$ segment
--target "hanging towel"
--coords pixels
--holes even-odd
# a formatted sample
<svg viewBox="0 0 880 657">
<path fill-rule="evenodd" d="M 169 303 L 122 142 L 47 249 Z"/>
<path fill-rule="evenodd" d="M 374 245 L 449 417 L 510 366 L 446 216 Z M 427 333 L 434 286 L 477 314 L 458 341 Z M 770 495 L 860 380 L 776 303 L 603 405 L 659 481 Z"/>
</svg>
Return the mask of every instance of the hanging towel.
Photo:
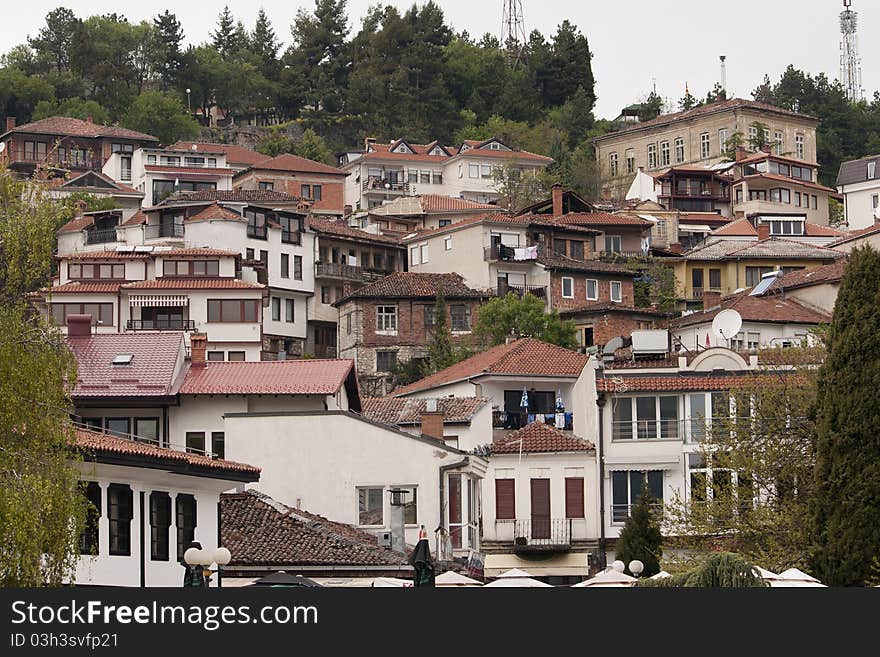
<svg viewBox="0 0 880 657">
<path fill-rule="evenodd" d="M 515 247 L 514 250 L 514 260 L 518 261 L 527 260 L 527 249 L 520 247 Z"/>
<path fill-rule="evenodd" d="M 537 259 L 538 255 L 537 251 L 538 249 L 536 244 L 527 248 L 527 259 L 532 260 Z"/>
<path fill-rule="evenodd" d="M 348 265 L 351 266 L 357 266 L 357 260 L 356 256 L 352 255 L 348 255 Z"/>
<path fill-rule="evenodd" d="M 555 413 L 555 427 L 558 429 L 565 429 L 565 413 Z"/>
</svg>

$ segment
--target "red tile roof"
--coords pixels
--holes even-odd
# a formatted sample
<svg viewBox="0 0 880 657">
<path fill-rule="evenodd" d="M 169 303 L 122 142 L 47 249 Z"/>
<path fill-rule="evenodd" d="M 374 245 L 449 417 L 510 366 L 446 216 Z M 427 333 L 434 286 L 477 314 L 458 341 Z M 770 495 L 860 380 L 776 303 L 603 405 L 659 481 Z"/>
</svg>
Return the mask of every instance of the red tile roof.
<svg viewBox="0 0 880 657">
<path fill-rule="evenodd" d="M 832 264 L 791 272 L 776 280 L 765 294 L 770 294 L 780 291 L 815 285 L 838 282 L 842 279 L 848 262 L 848 258 L 840 258 Z"/>
<path fill-rule="evenodd" d="M 142 210 L 138 210 L 137 212 L 126 220 L 121 223 L 120 226 L 140 225 L 147 223 L 147 216 Z"/>
<path fill-rule="evenodd" d="M 423 379 L 393 391 L 393 396 L 400 396 L 483 375 L 493 375 L 564 377 L 576 378 L 580 375 L 589 358 L 585 355 L 531 338 L 522 338 L 508 344 L 498 345 Z"/>
<path fill-rule="evenodd" d="M 249 362 L 208 362 L 203 367 L 191 367 L 182 386 L 180 394 L 272 394 L 295 395 L 331 395 L 336 393 L 346 382 L 353 369 L 353 361 L 340 359 L 305 359 L 299 360 Z"/>
<path fill-rule="evenodd" d="M 624 214 L 614 214 L 598 211 L 590 213 L 570 213 L 551 217 L 556 223 L 590 227 L 591 226 L 628 226 L 649 227 L 653 225 L 651 222 L 636 216 Z M 550 220 L 550 216 L 538 215 Z"/>
<path fill-rule="evenodd" d="M 237 252 L 221 249 L 197 247 L 192 248 L 173 248 L 169 250 L 161 250 L 155 249 L 148 254 L 154 257 L 160 257 L 164 258 L 171 257 L 195 257 L 208 256 L 231 257 L 235 257 L 239 255 Z"/>
<path fill-rule="evenodd" d="M 563 309 L 560 310 L 560 315 L 568 315 L 598 313 L 615 313 L 628 314 L 639 317 L 659 317 L 657 318 L 669 317 L 671 313 L 648 307 L 641 307 L 643 308 L 629 306 L 619 303 L 607 301 L 593 301 L 576 307 Z"/>
<path fill-rule="evenodd" d="M 815 325 L 829 322 L 831 318 L 826 314 L 812 310 L 792 299 L 785 299 L 778 295 L 752 296 L 746 291 L 722 298 L 720 306 L 712 309 L 698 311 L 672 320 L 669 325 L 674 328 L 710 323 L 722 310 L 729 309 L 737 310 L 743 320 L 752 322 L 806 324 Z"/>
<path fill-rule="evenodd" d="M 421 398 L 412 398 L 390 397 L 364 398 L 362 415 L 368 419 L 390 425 L 413 424 L 420 424 L 422 414 L 426 411 L 427 399 Z M 475 397 L 442 397 L 437 399 L 437 411 L 443 413 L 443 422 L 452 423 L 469 422 L 476 413 L 488 403 L 487 399 Z"/>
<path fill-rule="evenodd" d="M 56 231 L 56 234 L 78 232 L 94 224 L 94 218 L 89 215 L 81 215 L 83 216 L 76 217 L 66 223 Z"/>
<path fill-rule="evenodd" d="M 688 260 L 699 261 L 713 260 L 718 261 L 741 258 L 766 259 L 803 259 L 832 260 L 842 257 L 842 253 L 833 249 L 788 239 L 773 237 L 763 241 L 745 240 L 719 240 L 707 242 L 685 253 L 684 257 Z"/>
<path fill-rule="evenodd" d="M 309 173 L 332 175 L 343 177 L 348 174 L 335 167 L 331 166 L 292 154 L 286 153 L 276 157 L 260 160 L 249 167 L 254 170 L 262 170 Z"/>
<path fill-rule="evenodd" d="M 226 158 L 227 164 L 240 165 L 251 165 L 266 159 L 266 155 L 244 147 L 232 144 L 223 144 L 204 142 L 179 141 L 168 147 L 171 150 L 192 151 L 206 153 L 216 153 L 221 152 L 226 154 Z M 191 148 L 195 145 L 196 149 Z"/>
<path fill-rule="evenodd" d="M 485 155 L 490 158 L 509 158 L 529 160 L 548 164 L 554 160 L 549 157 L 521 150 L 497 150 L 483 149 L 479 147 L 496 139 L 492 138 L 484 141 L 465 140 L 464 144 L 471 148 L 462 151 L 458 148 L 440 145 L 451 155 L 428 155 L 429 151 L 439 143 L 435 140 L 427 144 L 417 144 L 404 139 L 399 139 L 388 144 L 371 143 L 373 152 L 364 153 L 361 159 L 393 159 L 428 162 L 439 162 L 447 160 L 451 157 L 464 156 L 471 157 Z M 403 142 L 412 149 L 413 153 L 396 153 L 391 150 Z"/>
<path fill-rule="evenodd" d="M 427 298 L 434 299 L 440 292 L 447 299 L 473 298 L 477 299 L 489 297 L 489 293 L 468 287 L 461 276 L 455 273 L 444 274 L 432 273 L 402 272 L 396 272 L 368 284 L 352 292 L 346 299 L 373 298 Z"/>
<path fill-rule="evenodd" d="M 566 223 L 561 219 L 546 215 L 532 214 L 518 215 L 514 216 L 496 212 L 491 214 L 484 214 L 465 218 L 445 226 L 420 231 L 402 238 L 405 243 L 424 238 L 431 235 L 454 230 L 477 224 L 493 224 L 524 227 L 537 226 L 555 228 L 561 231 L 571 231 L 595 235 L 599 234 L 597 230 L 588 226 Z"/>
<path fill-rule="evenodd" d="M 299 205 L 303 203 L 302 198 L 282 192 L 271 190 L 256 190 L 236 189 L 234 190 L 213 190 L 181 191 L 171 195 L 162 201 L 159 205 L 164 206 L 175 204 L 180 204 L 200 202 L 216 202 L 265 203 L 285 205 Z"/>
<path fill-rule="evenodd" d="M 502 439 L 494 441 L 491 446 L 491 454 L 518 454 L 520 450 L 520 440 L 522 440 L 521 452 L 526 453 L 538 453 L 591 451 L 595 449 L 594 445 L 588 441 L 558 429 L 553 426 L 540 421 L 535 421 L 520 429 L 512 432 Z"/>
<path fill-rule="evenodd" d="M 497 209 L 497 206 L 455 197 L 432 194 L 424 194 L 418 197 L 422 208 L 423 212 L 427 213 L 432 212 L 442 212 L 465 211 L 479 209 L 485 209 L 490 210 Z"/>
<path fill-rule="evenodd" d="M 35 134 L 43 134 L 89 138 L 110 137 L 115 137 L 148 142 L 158 142 L 157 137 L 117 126 L 106 126 L 91 122 L 69 117 L 56 116 L 47 118 L 15 127 L 9 132 Z"/>
<path fill-rule="evenodd" d="M 246 473 L 252 475 L 247 481 L 257 481 L 261 469 L 251 465 L 220 459 L 213 459 L 204 455 L 161 447 L 148 443 L 120 437 L 84 428 L 76 427 L 75 432 L 75 441 L 78 448 L 93 458 L 99 458 L 98 454 L 110 454 L 134 456 L 153 462 L 158 466 L 169 462 L 182 463 L 199 468 L 223 472 Z"/>
<path fill-rule="evenodd" d="M 245 221 L 244 217 L 236 212 L 227 208 L 221 206 L 215 202 L 209 206 L 196 214 L 188 218 L 187 221 L 215 220 L 219 219 L 230 220 Z"/>
<path fill-rule="evenodd" d="M 829 244 L 828 247 L 835 247 L 839 245 L 865 237 L 873 235 L 880 232 L 880 223 L 875 223 L 874 225 L 861 229 L 844 233 L 841 238 Z"/>
<path fill-rule="evenodd" d="M 124 281 L 112 282 L 86 282 L 72 281 L 61 285 L 55 286 L 46 291 L 50 294 L 95 293 L 105 293 L 116 294 Z"/>
<path fill-rule="evenodd" d="M 127 290 L 150 289 L 184 289 L 188 290 L 203 289 L 241 289 L 260 290 L 266 287 L 262 284 L 245 282 L 235 279 L 207 278 L 200 279 L 164 278 L 140 281 L 123 284 L 123 288 Z"/>
<path fill-rule="evenodd" d="M 179 332 L 143 334 L 95 334 L 88 337 L 68 337 L 67 342 L 76 357 L 78 368 L 77 382 L 72 394 L 73 398 L 82 397 L 129 397 L 166 396 L 176 393 L 175 373 L 179 370 L 184 336 Z M 133 354 L 131 364 L 112 365 L 113 358 L 121 354 Z"/>
<path fill-rule="evenodd" d="M 628 269 L 623 266 L 596 260 L 578 260 L 562 256 L 540 256 L 537 260 L 538 263 L 551 270 L 559 270 L 572 271 L 630 277 L 636 277 L 640 275 L 639 272 Z"/>
<path fill-rule="evenodd" d="M 773 154 L 761 151 L 753 154 L 732 164 L 740 165 L 763 161 L 768 159 L 773 160 L 790 163 L 799 166 L 814 169 L 818 168 L 818 164 L 810 163 L 805 161 Z"/>
<path fill-rule="evenodd" d="M 735 182 L 739 182 L 743 180 L 748 181 L 758 179 L 764 179 L 814 189 L 832 194 L 837 195 L 837 191 L 833 189 L 820 184 L 807 181 L 790 178 L 782 175 L 769 173 L 759 173 L 742 177 Z"/>
<path fill-rule="evenodd" d="M 55 260 L 71 260 L 75 261 L 82 260 L 140 260 L 152 258 L 152 253 L 142 252 L 119 252 L 115 250 L 99 250 L 97 251 L 89 251 L 75 252 L 63 255 L 56 255 Z"/>
<path fill-rule="evenodd" d="M 308 227 L 318 233 L 322 233 L 332 236 L 351 239 L 355 239 L 361 241 L 369 241 L 400 246 L 400 241 L 398 238 L 369 233 L 362 230 L 350 227 L 343 222 L 331 221 L 309 217 L 307 221 Z"/>
<path fill-rule="evenodd" d="M 751 384 L 760 383 L 766 379 L 768 383 L 779 381 L 774 375 L 757 376 L 750 373 L 739 375 L 735 374 L 709 375 L 662 375 L 634 376 L 606 378 L 597 372 L 597 391 L 602 392 L 620 393 L 658 391 L 709 391 L 726 390 Z"/>
<path fill-rule="evenodd" d="M 376 535 L 314 514 L 284 505 L 256 490 L 250 489 L 240 493 L 225 493 L 220 496 L 221 531 L 220 542 L 232 552 L 231 568 L 241 565 L 252 566 L 331 566 L 337 569 L 347 567 L 352 568 L 386 566 L 394 570 L 406 564 L 406 556 L 379 546 Z"/>
</svg>

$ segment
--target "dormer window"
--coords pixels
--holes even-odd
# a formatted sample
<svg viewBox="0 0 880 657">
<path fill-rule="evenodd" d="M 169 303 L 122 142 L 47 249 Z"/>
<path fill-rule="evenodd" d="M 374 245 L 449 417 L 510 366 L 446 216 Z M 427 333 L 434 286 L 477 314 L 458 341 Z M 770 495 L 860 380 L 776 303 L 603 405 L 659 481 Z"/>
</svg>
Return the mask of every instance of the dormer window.
<svg viewBox="0 0 880 657">
<path fill-rule="evenodd" d="M 444 157 L 448 155 L 447 154 L 440 146 L 434 146 L 436 147 L 432 148 L 429 154 L 435 156 L 440 156 Z"/>
<path fill-rule="evenodd" d="M 876 161 L 872 161 L 867 164 L 867 179 L 870 180 L 875 179 L 876 175 Z"/>
<path fill-rule="evenodd" d="M 404 142 L 399 143 L 393 150 L 394 153 L 407 154 L 413 154 L 412 149 Z"/>
</svg>

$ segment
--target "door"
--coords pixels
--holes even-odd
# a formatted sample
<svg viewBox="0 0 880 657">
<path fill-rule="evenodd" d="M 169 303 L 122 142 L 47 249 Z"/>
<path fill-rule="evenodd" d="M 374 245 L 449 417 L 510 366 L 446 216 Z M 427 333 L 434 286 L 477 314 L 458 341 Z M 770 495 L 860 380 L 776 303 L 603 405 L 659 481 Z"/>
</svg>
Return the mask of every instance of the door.
<svg viewBox="0 0 880 657">
<path fill-rule="evenodd" d="M 531 479 L 531 539 L 550 539 L 550 479 Z"/>
</svg>

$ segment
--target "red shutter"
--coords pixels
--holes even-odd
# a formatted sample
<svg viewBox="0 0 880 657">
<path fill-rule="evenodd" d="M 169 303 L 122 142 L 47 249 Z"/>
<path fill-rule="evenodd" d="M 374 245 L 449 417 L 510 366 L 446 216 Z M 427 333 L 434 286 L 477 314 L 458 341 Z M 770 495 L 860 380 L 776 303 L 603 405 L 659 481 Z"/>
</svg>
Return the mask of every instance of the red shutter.
<svg viewBox="0 0 880 657">
<path fill-rule="evenodd" d="M 565 478 L 565 492 L 566 518 L 584 518 L 584 480 L 581 476 L 577 478 Z"/>
<path fill-rule="evenodd" d="M 496 519 L 515 519 L 515 479 L 495 479 L 496 505 Z"/>
</svg>

